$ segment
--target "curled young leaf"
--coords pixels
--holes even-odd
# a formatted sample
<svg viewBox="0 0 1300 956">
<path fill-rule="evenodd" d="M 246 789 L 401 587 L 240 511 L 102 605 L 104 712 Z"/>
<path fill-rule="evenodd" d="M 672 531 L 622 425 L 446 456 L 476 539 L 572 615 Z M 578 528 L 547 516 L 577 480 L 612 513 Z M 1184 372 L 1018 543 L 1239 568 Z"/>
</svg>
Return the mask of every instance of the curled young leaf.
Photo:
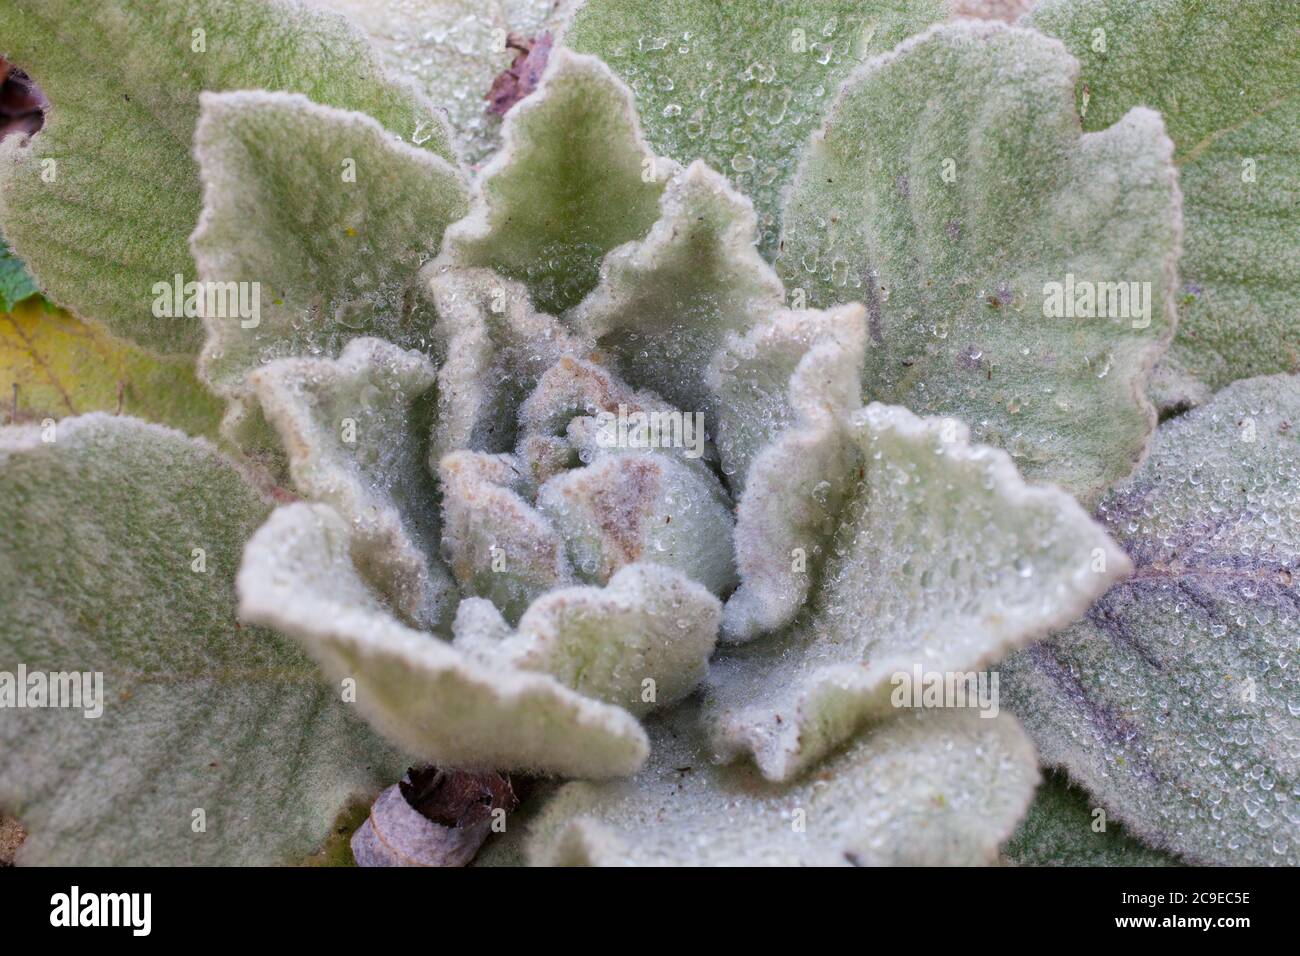
<svg viewBox="0 0 1300 956">
<path fill-rule="evenodd" d="M 500 656 L 501 646 L 513 634 L 513 629 L 490 599 L 478 597 L 466 597 L 460 602 L 452 625 L 453 643 L 456 647 L 469 653 L 485 657 Z"/>
<path fill-rule="evenodd" d="M 531 604 L 513 634 L 493 606 L 475 598 L 463 602 L 456 620 L 456 645 L 526 670 L 545 672 L 583 695 L 618 705 L 638 716 L 682 700 L 704 679 L 721 617 L 721 604 L 703 587 L 669 568 L 647 562 L 623 566 L 604 587 L 572 587 L 552 590 Z"/>
<path fill-rule="evenodd" d="M 439 464 L 443 498 L 443 547 L 454 577 L 465 593 L 489 598 L 511 621 L 517 620 L 529 603 L 550 588 L 574 582 L 563 539 L 550 521 L 521 495 L 527 479 L 513 455 L 490 455 L 472 452 L 455 452 L 444 457 Z"/>
<path fill-rule="evenodd" d="M 857 478 L 857 458 L 847 427 L 848 415 L 857 408 L 861 365 L 866 340 L 865 311 L 855 305 L 823 311 L 779 312 L 775 319 L 719 351 L 710 370 L 711 385 L 720 399 L 719 441 L 724 469 L 741 498 L 736 510 L 736 561 L 741 584 L 726 603 L 723 628 L 726 640 L 741 642 L 789 623 L 807 600 L 827 555 L 826 543 L 833 537 L 843 505 Z"/>
<path fill-rule="evenodd" d="M 626 419 L 629 415 L 671 412 L 671 407 L 650 393 L 635 391 L 606 368 L 593 362 L 566 356 L 549 368 L 538 380 L 535 388 L 518 407 L 518 447 L 530 481 L 538 488 L 551 477 L 585 462 L 589 463 L 613 444 L 598 421 L 600 415 L 615 423 L 620 413 Z"/>
<path fill-rule="evenodd" d="M 249 542 L 237 580 L 240 618 L 272 627 L 297 639 L 333 679 L 354 681 L 357 707 L 375 727 L 410 753 L 430 764 L 468 768 L 536 771 L 584 777 L 602 777 L 633 773 L 646 758 L 647 740 L 637 721 L 624 711 L 574 693 L 549 676 L 504 666 L 491 666 L 432 635 L 414 630 L 398 622 L 358 574 L 351 556 L 352 536 L 348 525 L 327 505 L 294 504 L 277 509 Z"/>
<path fill-rule="evenodd" d="M 732 552 L 732 520 L 729 500 L 716 477 L 705 468 L 696 468 L 674 456 L 632 451 L 607 453 L 588 466 L 562 472 L 548 479 L 537 492 L 537 508 L 559 531 L 573 567 L 586 581 L 607 582 L 619 569 L 640 561 L 652 561 L 678 571 L 716 593 L 726 593 L 735 582 Z"/>
<path fill-rule="evenodd" d="M 651 762 L 633 779 L 605 784 L 568 783 L 558 790 L 529 824 L 525 849 L 532 865 L 643 865 L 786 866 L 973 865 L 990 863 L 1031 799 L 1038 776 L 1032 745 L 1012 717 L 985 720 L 968 711 L 919 711 L 900 713 L 823 763 L 816 774 L 782 786 L 763 779 L 750 764 L 718 766 L 700 729 L 698 709 L 687 703 L 648 722 L 653 744 Z"/>
<path fill-rule="evenodd" d="M 826 310 L 780 310 L 754 325 L 745 335 L 728 335 L 713 356 L 705 375 L 716 417 L 716 438 L 722 470 L 736 496 L 741 498 L 757 453 L 773 438 L 802 419 L 815 417 L 831 407 L 850 412 L 860 404 L 860 373 L 866 346 L 866 315 L 862 305 L 855 304 Z M 800 428 L 812 428 L 811 422 L 803 421 Z"/>
<path fill-rule="evenodd" d="M 369 116 L 318 105 L 299 95 L 261 92 L 205 93 L 194 145 L 204 186 L 202 215 L 191 241 L 201 280 L 240 291 L 240 309 L 225 308 L 204 317 L 209 336 L 201 358 L 201 369 L 216 392 L 237 399 L 247 394 L 246 374 L 271 359 L 310 355 L 337 356 L 352 338 L 373 335 L 405 348 L 430 349 L 433 319 L 416 285 L 421 265 L 437 253 L 445 227 L 466 212 L 468 191 L 459 171 L 442 157 L 399 141 Z"/>
<path fill-rule="evenodd" d="M 965 428 L 950 420 L 921 419 L 901 408 L 872 404 L 854 414 L 845 425 L 856 462 L 819 584 L 804 616 L 791 631 L 728 652 L 715 664 L 708 709 L 715 745 L 724 757 L 750 752 L 767 779 L 788 780 L 856 732 L 864 723 L 897 710 L 898 674 L 976 671 L 1010 651 L 1071 622 L 1129 568 L 1128 560 L 1073 499 L 1057 488 L 1027 486 L 1003 451 L 971 445 Z"/>
<path fill-rule="evenodd" d="M 726 179 L 698 161 L 669 183 L 660 201 L 661 214 L 644 238 L 613 250 L 601 264 L 599 285 L 572 312 L 569 320 L 583 333 L 617 358 L 620 372 L 635 387 L 652 389 L 681 410 L 706 410 L 708 397 L 703 380 L 711 356 L 727 332 L 746 331 L 761 317 L 781 307 L 784 293 L 779 279 L 753 248 L 755 220 L 752 204 L 728 185 Z"/>
<path fill-rule="evenodd" d="M 1292 662 L 1300 635 L 1300 514 L 1294 501 L 1300 470 L 1300 377 L 1281 375 L 1237 381 L 1204 406 L 1162 425 L 1144 468 L 1102 502 L 1098 517 L 1132 557 L 1136 572 L 1102 598 L 1076 626 L 1004 662 L 1008 706 L 1021 716 L 1047 763 L 1064 767 L 1111 816 L 1151 847 L 1173 852 L 1193 863 L 1296 864 L 1300 859 L 1300 824 L 1293 795 L 1300 779 L 1300 688 Z"/>
<path fill-rule="evenodd" d="M 599 60 L 560 49 L 553 52 L 540 88 L 508 113 L 504 123 L 502 150 L 484 167 L 477 181 L 472 212 L 448 231 L 440 265 L 489 268 L 526 285 L 535 307 L 557 316 L 581 300 L 594 287 L 601 258 L 612 248 L 643 235 L 657 218 L 659 197 L 677 165 L 655 156 L 644 142 L 628 88 Z"/>
<path fill-rule="evenodd" d="M 275 427 L 288 456 L 294 487 L 307 499 L 328 504 L 353 525 L 353 556 L 364 575 L 404 618 L 417 626 L 432 628 L 448 617 L 455 598 L 452 580 L 436 558 L 440 544 L 440 526 L 436 484 L 426 465 L 433 402 L 434 366 L 426 356 L 369 337 L 351 340 L 338 359 L 294 358 L 276 360 L 252 372 L 249 380 L 268 423 Z"/>
<path fill-rule="evenodd" d="M 563 357 L 585 351 L 584 343 L 553 318 L 533 310 L 525 287 L 488 269 L 441 269 L 426 267 L 427 288 L 438 315 L 435 334 L 440 352 L 445 356 L 439 375 L 438 417 L 431 460 L 435 462 L 448 452 L 464 449 L 493 453 L 510 451 L 516 444 L 517 416 L 525 399 L 532 393 L 544 373 Z"/>
<path fill-rule="evenodd" d="M 518 449 L 531 481 L 538 487 L 562 471 L 592 463 L 617 450 L 646 450 L 666 459 L 669 464 L 719 495 L 724 494 L 710 466 L 716 455 L 706 430 L 707 420 L 702 413 L 681 412 L 649 390 L 635 390 L 605 366 L 594 361 L 565 356 L 540 376 L 535 389 L 519 407 Z M 606 360 L 607 354 L 595 350 L 593 359 Z"/>
</svg>

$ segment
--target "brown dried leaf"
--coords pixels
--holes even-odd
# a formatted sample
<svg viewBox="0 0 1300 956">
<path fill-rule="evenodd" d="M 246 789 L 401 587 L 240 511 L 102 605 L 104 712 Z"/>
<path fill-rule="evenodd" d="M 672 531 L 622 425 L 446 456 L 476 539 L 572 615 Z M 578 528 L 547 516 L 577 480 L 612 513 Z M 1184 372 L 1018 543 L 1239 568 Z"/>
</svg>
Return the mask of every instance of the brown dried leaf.
<svg viewBox="0 0 1300 956">
<path fill-rule="evenodd" d="M 404 780 L 380 794 L 366 819 L 352 837 L 351 846 L 356 863 L 363 867 L 458 867 L 470 863 L 490 831 L 495 810 L 511 811 L 519 804 L 508 776 L 494 772 L 477 773 L 428 767 L 420 769 L 410 768 Z"/>
<path fill-rule="evenodd" d="M 488 111 L 502 116 L 518 102 L 535 90 L 547 65 L 553 40 L 552 35 L 548 30 L 535 37 L 523 40 L 512 33 L 507 37 L 506 47 L 517 51 L 511 66 L 494 79 L 486 98 L 489 102 Z"/>
<path fill-rule="evenodd" d="M 493 809 L 512 810 L 519 804 L 509 776 L 499 772 L 476 773 L 431 767 L 411 768 L 398 787 L 408 803 L 430 821 L 446 827 L 464 828 L 490 820 Z"/>
<path fill-rule="evenodd" d="M 28 135 L 36 133 L 44 126 L 45 112 L 49 107 L 49 102 L 37 84 L 24 72 L 0 57 L 0 141 L 9 135 L 17 133 Z"/>
</svg>

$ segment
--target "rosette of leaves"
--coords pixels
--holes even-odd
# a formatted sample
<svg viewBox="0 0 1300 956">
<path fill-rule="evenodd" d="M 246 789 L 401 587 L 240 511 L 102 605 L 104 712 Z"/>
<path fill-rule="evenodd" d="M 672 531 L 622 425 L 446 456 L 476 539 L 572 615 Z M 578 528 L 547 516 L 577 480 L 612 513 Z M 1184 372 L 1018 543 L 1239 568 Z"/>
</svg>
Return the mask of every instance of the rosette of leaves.
<svg viewBox="0 0 1300 956">
<path fill-rule="evenodd" d="M 4 54 L 40 81 L 53 106 L 39 135 L 0 146 L 0 226 L 52 299 L 149 350 L 194 358 L 203 382 L 227 404 L 219 447 L 134 418 L 94 415 L 0 432 L 0 649 L 35 670 L 103 670 L 109 695 L 102 721 L 32 709 L 0 725 L 0 805 L 24 823 L 24 861 L 284 861 L 317 849 L 340 811 L 420 765 L 553 776 L 483 863 L 991 863 L 1027 812 L 1040 776 L 1035 745 L 1012 714 L 896 705 L 897 674 L 976 672 L 1105 606 L 1146 558 L 1097 505 L 1141 463 L 1157 421 L 1146 387 L 1174 332 L 1182 208 L 1172 143 L 1159 112 L 1139 104 L 1084 133 L 1075 100 L 1078 64 L 1061 43 L 1026 27 L 946 18 L 945 3 L 808 2 L 783 6 L 681 2 L 670 11 L 592 0 L 558 24 L 542 82 L 500 122 L 457 132 L 419 87 L 384 70 L 410 58 L 372 51 L 344 20 L 291 4 L 224 0 L 0 1 Z M 1053 747 L 1068 699 L 1019 711 L 1045 751 L 1159 849 L 1187 850 L 1140 824 L 1150 793 L 1108 784 L 1104 757 Z M 154 319 L 152 286 L 177 274 L 203 282 L 257 284 L 260 314 Z M 1043 314 L 1040 290 L 1070 274 L 1085 283 L 1136 282 L 1148 289 L 1142 313 L 1082 321 Z M 1260 762 L 1283 760 L 1288 718 L 1272 709 L 1262 726 L 1241 715 Z M 432 91 L 489 90 L 482 60 L 460 50 L 467 80 L 419 71 Z"/>
</svg>

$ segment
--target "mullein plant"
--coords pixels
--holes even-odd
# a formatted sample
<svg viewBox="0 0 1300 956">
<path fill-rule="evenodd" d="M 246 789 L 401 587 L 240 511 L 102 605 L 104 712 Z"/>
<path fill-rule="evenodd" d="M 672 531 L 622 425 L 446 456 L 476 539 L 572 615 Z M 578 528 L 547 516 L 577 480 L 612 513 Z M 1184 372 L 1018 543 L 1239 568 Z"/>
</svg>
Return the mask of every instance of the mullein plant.
<svg viewBox="0 0 1300 956">
<path fill-rule="evenodd" d="M 158 356 L 188 356 L 226 410 L 219 443 L 125 415 L 91 414 L 0 429 L 0 806 L 25 832 L 18 862 L 247 864 L 302 861 L 364 817 L 352 845 L 360 862 L 590 864 L 1300 863 L 1300 160 L 1300 9 L 1288 0 L 1072 0 L 986 5 L 1006 19 L 969 18 L 947 0 L 593 0 L 567 8 L 536 0 L 315 0 L 0 0 L 0 53 L 48 98 L 44 127 L 0 144 L 0 229 L 48 298 Z M 103 675 L 102 715 L 54 706 L 59 673 Z M 465 812 L 427 812 L 440 794 Z"/>
</svg>

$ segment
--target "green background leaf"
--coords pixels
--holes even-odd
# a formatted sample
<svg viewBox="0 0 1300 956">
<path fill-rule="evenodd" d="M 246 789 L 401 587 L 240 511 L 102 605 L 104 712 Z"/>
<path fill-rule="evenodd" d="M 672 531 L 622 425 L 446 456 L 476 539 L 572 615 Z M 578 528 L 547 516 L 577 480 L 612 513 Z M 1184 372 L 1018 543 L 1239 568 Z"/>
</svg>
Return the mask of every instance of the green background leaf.
<svg viewBox="0 0 1300 956">
<path fill-rule="evenodd" d="M 655 150 L 684 164 L 701 158 L 753 199 L 759 215 L 759 247 L 769 259 L 776 253 L 782 192 L 792 177 L 797 156 L 835 98 L 840 83 L 862 60 L 882 52 L 946 14 L 947 0 L 730 0 L 722 4 L 715 0 L 589 0 L 576 11 L 563 39 L 577 51 L 597 54 L 633 89 L 646 137 Z"/>
<path fill-rule="evenodd" d="M 371 733 L 299 649 L 272 633 L 235 622 L 234 578 L 245 541 L 269 510 L 236 470 L 207 444 L 137 420 L 94 414 L 59 422 L 54 443 L 43 443 L 38 425 L 0 430 L 0 671 L 103 671 L 104 710 L 98 719 L 70 709 L 7 709 L 0 723 L 0 804 L 29 830 L 19 861 L 58 864 L 266 864 L 294 862 L 321 848 L 337 815 L 350 801 L 371 796 L 401 773 L 405 760 Z M 193 830 L 194 809 L 205 810 L 206 833 Z M 204 548 L 204 572 L 195 572 L 193 548 Z"/>
<path fill-rule="evenodd" d="M 310 14 L 299 6 L 261 0 L 95 0 L 0 0 L 0 32 L 9 61 L 28 72 L 52 102 L 45 127 L 29 141 L 15 135 L 0 146 L 0 218 L 6 236 L 49 296 L 83 319 L 104 323 L 114 334 L 164 354 L 196 352 L 204 336 L 200 321 L 154 318 L 152 286 L 182 273 L 188 282 L 196 277 L 186 241 L 199 217 L 200 180 L 191 151 L 201 91 L 270 88 L 300 92 L 317 102 L 368 113 L 395 135 L 447 157 L 451 155 L 443 120 L 414 88 L 389 80 L 362 38 L 339 17 Z M 196 30 L 203 31 L 203 51 L 196 50 Z"/>
<path fill-rule="evenodd" d="M 1179 237 L 1178 191 L 1169 142 L 1157 113 L 1138 108 L 1103 131 L 1081 135 L 1073 101 L 1075 66 L 1054 40 L 1002 24 L 962 21 L 929 30 L 863 67 L 845 86 L 821 133 L 813 138 L 788 196 L 779 270 L 792 297 L 802 287 L 815 307 L 859 299 L 869 307 L 871 340 L 863 378 L 863 400 L 900 404 L 921 415 L 950 415 L 971 426 L 975 440 L 1008 450 L 1027 479 L 1054 481 L 1089 503 L 1136 467 L 1156 421 L 1144 393 L 1149 371 L 1173 335 L 1172 298 Z M 1047 314 L 1049 283 L 1068 286 L 1075 280 L 1146 292 L 1145 309 L 1118 301 L 1104 310 Z"/>
<path fill-rule="evenodd" d="M 1300 783 L 1300 684 L 1295 666 L 1300 624 L 1300 377 L 1280 375 L 1235 382 L 1208 404 L 1162 424 L 1144 467 L 1103 502 L 1097 515 L 1137 566 L 1132 577 L 1111 589 L 1077 625 L 1003 662 L 1003 703 L 1023 719 L 1046 764 L 1062 766 L 1104 809 L 1147 845 L 1177 852 L 1190 863 L 1267 865 L 1300 863 L 1300 819 L 1294 794 Z"/>
<path fill-rule="evenodd" d="M 1300 369 L 1300 107 L 1300 5 L 1291 0 L 1044 0 L 1032 12 L 1028 24 L 1063 41 L 1082 66 L 1075 92 L 1086 130 L 1104 129 L 1137 104 L 1159 109 L 1176 148 L 1185 230 L 1182 248 L 1179 331 L 1166 361 L 1172 380 L 1153 394 L 1162 405 L 1180 405 L 1205 394 L 1196 382 L 1216 390 L 1238 378 Z"/>
<path fill-rule="evenodd" d="M 114 338 L 96 326 L 84 324 L 62 310 L 49 309 L 40 298 L 31 297 L 0 318 L 0 423 L 23 423 L 96 411 L 120 412 L 177 428 L 195 436 L 215 436 L 222 416 L 222 402 L 197 380 L 193 361 L 186 357 L 160 358 L 132 344 Z M 14 386 L 18 387 L 15 417 Z"/>
<path fill-rule="evenodd" d="M 31 296 L 38 294 L 39 290 L 30 276 L 23 261 L 12 253 L 6 241 L 0 236 L 0 312 L 9 312 L 19 303 Z"/>
<path fill-rule="evenodd" d="M 310 5 L 344 14 L 366 34 L 391 72 L 415 79 L 439 108 L 447 111 L 458 150 L 469 163 L 482 163 L 499 144 L 501 119 L 488 111 L 486 97 L 495 76 L 510 67 L 517 50 L 503 46 L 510 33 L 522 40 L 532 39 L 544 30 L 556 31 L 564 5 L 556 0 L 306 0 Z"/>
<path fill-rule="evenodd" d="M 1106 819 L 1104 829 L 1099 832 L 1093 828 L 1101 821 L 1094 815 L 1095 805 L 1081 789 L 1071 786 L 1063 773 L 1053 771 L 1046 774 L 1027 813 L 1001 851 L 1004 861 L 1024 866 L 1179 866 L 1177 859 L 1159 851 L 1150 849 L 1130 837 L 1118 822 Z"/>
</svg>

